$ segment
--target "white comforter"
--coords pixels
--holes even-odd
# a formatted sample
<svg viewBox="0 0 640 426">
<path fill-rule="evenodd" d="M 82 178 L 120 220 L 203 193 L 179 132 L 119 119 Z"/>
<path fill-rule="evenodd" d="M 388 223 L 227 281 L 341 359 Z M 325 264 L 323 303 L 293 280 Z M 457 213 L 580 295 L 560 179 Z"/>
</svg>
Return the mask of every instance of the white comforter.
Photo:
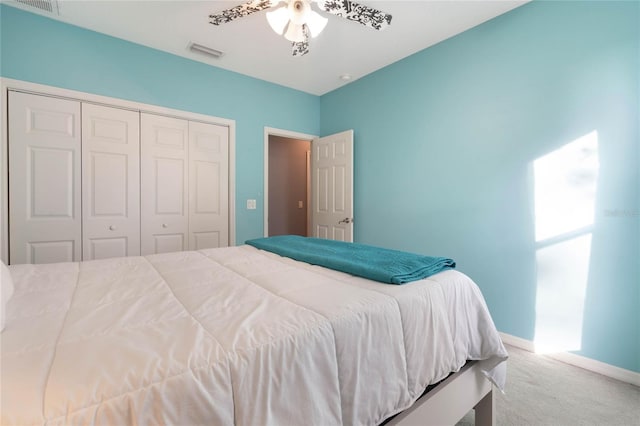
<svg viewBox="0 0 640 426">
<path fill-rule="evenodd" d="M 446 271 L 425 280 L 399 286 L 378 283 L 288 259 L 247 246 L 75 263 L 43 265 L 17 265 L 10 268 L 17 290 L 8 307 L 7 327 L 1 336 L 1 424 L 123 424 L 292 425 L 376 424 L 413 404 L 426 386 L 459 369 L 467 359 L 485 360 L 487 373 L 500 387 L 504 384 L 504 362 L 507 356 L 477 286 L 459 271 Z"/>
</svg>

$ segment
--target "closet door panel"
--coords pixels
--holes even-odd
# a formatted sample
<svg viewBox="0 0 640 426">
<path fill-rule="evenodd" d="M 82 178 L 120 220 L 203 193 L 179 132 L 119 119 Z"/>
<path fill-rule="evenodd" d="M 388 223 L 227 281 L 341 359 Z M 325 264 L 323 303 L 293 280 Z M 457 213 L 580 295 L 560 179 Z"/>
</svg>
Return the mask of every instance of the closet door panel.
<svg viewBox="0 0 640 426">
<path fill-rule="evenodd" d="M 185 250 L 186 245 L 185 242 L 185 233 L 169 234 L 164 234 L 158 233 L 153 236 L 153 253 L 166 253 Z"/>
<path fill-rule="evenodd" d="M 77 252 L 80 244 L 75 240 L 58 240 L 56 241 L 40 241 L 42 242 L 32 241 L 27 243 L 27 257 L 25 262 L 16 261 L 12 261 L 13 264 L 20 263 L 30 263 L 34 264 L 45 263 L 69 262 L 78 256 Z"/>
<path fill-rule="evenodd" d="M 228 169 L 229 145 L 228 128 L 224 126 L 189 121 L 189 248 L 193 250 L 228 246 Z"/>
<path fill-rule="evenodd" d="M 81 257 L 81 194 L 80 175 L 81 161 L 80 102 L 16 92 L 9 92 L 9 142 L 8 146 L 9 166 L 9 247 L 10 263 L 45 263 L 69 261 L 79 261 Z"/>
<path fill-rule="evenodd" d="M 87 260 L 136 255 L 140 255 L 140 142 L 139 113 L 122 109 L 84 103 L 82 107 L 82 139 L 83 223 L 83 259 Z"/>
<path fill-rule="evenodd" d="M 128 253 L 129 249 L 128 247 L 131 242 L 131 239 L 124 237 L 118 237 L 112 238 L 103 237 L 99 238 L 91 238 L 82 246 L 89 249 L 85 251 L 85 260 L 92 259 L 103 259 L 115 257 L 120 257 L 124 256 L 123 253 Z"/>
<path fill-rule="evenodd" d="M 187 236 L 188 230 L 188 121 L 174 118 L 142 113 L 141 118 L 141 182 L 142 186 L 141 199 L 141 249 L 142 255 L 186 250 L 188 246 Z"/>
<path fill-rule="evenodd" d="M 156 158 L 154 171 L 156 184 L 155 187 L 156 192 L 155 197 L 156 204 L 154 213 L 158 215 L 169 215 L 184 216 L 185 212 L 184 197 L 185 199 L 185 163 L 184 159 L 163 158 Z"/>
</svg>

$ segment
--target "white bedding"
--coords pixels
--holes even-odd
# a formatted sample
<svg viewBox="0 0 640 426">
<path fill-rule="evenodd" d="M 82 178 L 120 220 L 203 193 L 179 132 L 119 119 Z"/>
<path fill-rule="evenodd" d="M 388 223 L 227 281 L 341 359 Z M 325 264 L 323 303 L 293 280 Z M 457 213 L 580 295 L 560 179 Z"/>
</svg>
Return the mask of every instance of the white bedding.
<svg viewBox="0 0 640 426">
<path fill-rule="evenodd" d="M 460 369 L 467 359 L 485 360 L 487 373 L 500 388 L 504 385 L 505 351 L 477 286 L 467 276 L 450 269 L 427 279 L 399 286 L 388 285 L 309 265 L 247 246 L 63 264 L 10 266 L 16 291 L 8 306 L 7 327 L 1 336 L 1 424 L 145 424 L 332 425 L 336 424 L 373 425 L 410 406 L 420 395 L 425 387 Z"/>
</svg>

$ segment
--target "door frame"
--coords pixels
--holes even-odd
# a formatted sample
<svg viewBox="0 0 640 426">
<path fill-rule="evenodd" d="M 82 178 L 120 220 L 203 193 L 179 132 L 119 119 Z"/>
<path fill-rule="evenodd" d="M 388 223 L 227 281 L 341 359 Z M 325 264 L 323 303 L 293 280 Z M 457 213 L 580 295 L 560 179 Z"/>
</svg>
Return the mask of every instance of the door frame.
<svg viewBox="0 0 640 426">
<path fill-rule="evenodd" d="M 8 259 L 8 133 L 8 92 L 12 90 L 39 95 L 63 98 L 125 109 L 162 115 L 224 126 L 228 127 L 229 135 L 229 246 L 234 246 L 236 242 L 236 183 L 235 160 L 236 124 L 235 120 L 175 109 L 133 101 L 41 84 L 7 78 L 0 77 L 0 111 L 3 111 L 0 121 L 0 258 L 6 263 Z"/>
<path fill-rule="evenodd" d="M 264 184 L 263 195 L 263 233 L 264 237 L 268 237 L 268 222 L 269 200 L 269 178 L 269 136 L 275 136 L 307 141 L 313 144 L 314 140 L 318 139 L 318 136 L 287 130 L 268 127 L 264 127 L 264 173 L 263 180 Z M 309 202 L 311 195 L 309 192 L 311 188 L 308 184 L 307 203 L 307 224 L 309 230 L 310 214 L 310 210 L 311 206 Z M 308 174 L 311 172 L 308 168 Z"/>
</svg>

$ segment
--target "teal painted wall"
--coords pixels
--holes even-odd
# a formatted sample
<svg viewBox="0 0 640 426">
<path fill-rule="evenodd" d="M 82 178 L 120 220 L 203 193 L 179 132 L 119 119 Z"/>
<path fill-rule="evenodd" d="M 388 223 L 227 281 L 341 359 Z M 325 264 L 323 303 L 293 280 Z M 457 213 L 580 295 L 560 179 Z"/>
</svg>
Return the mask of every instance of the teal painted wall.
<svg viewBox="0 0 640 426">
<path fill-rule="evenodd" d="M 263 236 L 263 159 L 264 145 L 263 134 L 265 126 L 312 134 L 319 134 L 319 97 L 190 60 L 56 21 L 0 4 L 0 76 L 32 82 L 232 119 L 236 121 L 236 240 L 240 244 L 247 239 Z M 257 199 L 258 209 L 246 210 L 246 199 Z"/>
<path fill-rule="evenodd" d="M 481 287 L 499 330 L 532 341 L 535 333 L 537 284 L 533 161 L 596 129 L 600 161 L 580 354 L 627 369 L 640 371 L 640 159 L 639 112 L 640 2 L 540 2 L 535 1 L 321 97 L 321 135 L 353 128 L 355 132 L 355 237 L 357 241 L 457 259 L 459 269 L 469 274 Z"/>
</svg>

